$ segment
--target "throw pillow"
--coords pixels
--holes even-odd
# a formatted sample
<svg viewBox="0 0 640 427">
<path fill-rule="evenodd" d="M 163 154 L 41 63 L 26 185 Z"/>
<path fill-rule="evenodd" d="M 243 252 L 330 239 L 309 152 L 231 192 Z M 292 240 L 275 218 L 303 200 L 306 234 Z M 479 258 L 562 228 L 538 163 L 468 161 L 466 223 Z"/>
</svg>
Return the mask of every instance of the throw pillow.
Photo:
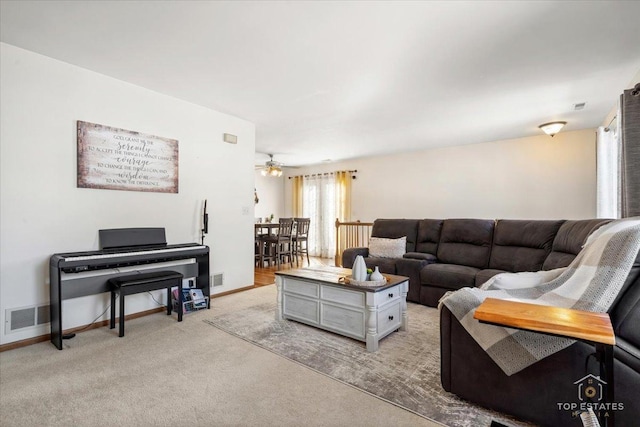
<svg viewBox="0 0 640 427">
<path fill-rule="evenodd" d="M 369 243 L 369 257 L 392 258 L 402 258 L 406 251 L 406 236 L 396 239 L 381 238 L 371 237 Z"/>
</svg>

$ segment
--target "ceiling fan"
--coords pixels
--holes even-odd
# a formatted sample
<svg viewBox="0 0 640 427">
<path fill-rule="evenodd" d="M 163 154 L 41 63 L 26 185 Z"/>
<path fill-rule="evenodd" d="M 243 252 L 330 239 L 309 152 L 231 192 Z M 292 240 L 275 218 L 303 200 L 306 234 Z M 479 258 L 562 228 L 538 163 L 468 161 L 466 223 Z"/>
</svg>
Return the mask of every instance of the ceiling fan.
<svg viewBox="0 0 640 427">
<path fill-rule="evenodd" d="M 273 160 L 273 154 L 268 154 L 270 160 L 266 161 L 264 165 L 260 165 L 256 166 L 256 169 L 261 171 L 262 176 L 267 176 L 278 177 L 282 176 L 282 168 L 294 168 L 289 166 L 285 166 L 280 162 Z"/>
</svg>

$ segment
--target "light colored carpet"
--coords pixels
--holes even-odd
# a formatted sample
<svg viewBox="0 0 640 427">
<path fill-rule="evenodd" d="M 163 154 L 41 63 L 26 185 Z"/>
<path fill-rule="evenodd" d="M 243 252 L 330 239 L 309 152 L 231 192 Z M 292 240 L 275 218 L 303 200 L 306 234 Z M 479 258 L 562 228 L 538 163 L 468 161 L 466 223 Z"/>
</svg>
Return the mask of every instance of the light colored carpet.
<svg viewBox="0 0 640 427">
<path fill-rule="evenodd" d="M 408 331 L 397 331 L 382 340 L 378 352 L 368 353 L 364 343 L 293 321 L 275 321 L 276 301 L 275 286 L 260 293 L 263 298 L 256 299 L 255 303 L 234 311 L 207 316 L 205 322 L 298 363 L 421 415 L 454 427 L 489 426 L 493 419 L 509 425 L 527 425 L 459 399 L 440 387 L 439 310 L 416 304 L 408 303 L 409 323 Z"/>
<path fill-rule="evenodd" d="M 204 323 L 224 313 L 234 313 L 275 297 L 275 286 L 266 287 L 213 299 L 211 309 L 185 315 L 183 323 L 161 313 L 127 321 L 125 338 L 118 338 L 116 329 L 100 328 L 80 333 L 73 340 L 64 341 L 65 350 L 60 351 L 48 342 L 0 353 L 0 423 L 3 427 L 20 426 L 266 426 L 421 426 L 432 427 L 438 424 L 311 370 Z"/>
</svg>

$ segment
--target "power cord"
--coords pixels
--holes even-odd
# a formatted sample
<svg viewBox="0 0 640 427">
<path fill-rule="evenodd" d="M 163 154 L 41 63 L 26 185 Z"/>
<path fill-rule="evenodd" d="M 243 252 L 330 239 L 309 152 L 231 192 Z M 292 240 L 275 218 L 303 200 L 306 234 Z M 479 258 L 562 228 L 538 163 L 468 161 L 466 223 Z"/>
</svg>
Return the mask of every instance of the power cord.
<svg viewBox="0 0 640 427">
<path fill-rule="evenodd" d="M 110 308 L 112 304 L 109 304 L 101 314 L 97 316 L 94 320 L 83 328 L 76 331 L 75 332 L 62 335 L 62 339 L 66 339 L 64 340 L 75 338 L 76 334 L 87 330 L 91 328 Z M 157 300 L 150 291 L 146 291 L 156 303 L 160 306 L 166 307 L 165 305 Z M 121 295 L 116 295 L 116 301 L 120 296 Z"/>
<path fill-rule="evenodd" d="M 62 339 L 70 339 L 75 337 L 77 333 L 82 332 L 89 329 L 92 326 L 110 309 L 111 305 L 112 304 L 108 304 L 108 305 L 102 313 L 96 317 L 93 321 L 83 328 L 76 331 L 76 332 L 65 334 L 62 337 Z M 116 298 L 116 299 L 119 298 L 119 294 Z"/>
<path fill-rule="evenodd" d="M 166 304 L 164 304 L 158 301 L 153 295 L 150 291 L 147 291 L 147 292 L 151 297 L 159 306 L 166 307 Z M 170 300 L 169 303 L 171 303 Z"/>
</svg>

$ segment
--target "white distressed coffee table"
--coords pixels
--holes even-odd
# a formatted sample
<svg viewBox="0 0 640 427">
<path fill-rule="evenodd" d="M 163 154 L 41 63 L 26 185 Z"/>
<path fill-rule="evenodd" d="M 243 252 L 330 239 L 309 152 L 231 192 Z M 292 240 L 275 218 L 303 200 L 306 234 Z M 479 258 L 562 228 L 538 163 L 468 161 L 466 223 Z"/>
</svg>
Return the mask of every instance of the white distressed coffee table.
<svg viewBox="0 0 640 427">
<path fill-rule="evenodd" d="M 295 269 L 276 272 L 277 300 L 276 320 L 290 319 L 365 342 L 368 352 L 377 352 L 379 340 L 397 330 L 406 330 L 408 321 L 406 299 L 408 288 L 408 277 L 383 274 L 388 280 L 386 285 L 370 287 L 341 283 L 340 278 L 351 275 L 351 270 L 335 267 L 321 267 L 317 268 Z"/>
</svg>

